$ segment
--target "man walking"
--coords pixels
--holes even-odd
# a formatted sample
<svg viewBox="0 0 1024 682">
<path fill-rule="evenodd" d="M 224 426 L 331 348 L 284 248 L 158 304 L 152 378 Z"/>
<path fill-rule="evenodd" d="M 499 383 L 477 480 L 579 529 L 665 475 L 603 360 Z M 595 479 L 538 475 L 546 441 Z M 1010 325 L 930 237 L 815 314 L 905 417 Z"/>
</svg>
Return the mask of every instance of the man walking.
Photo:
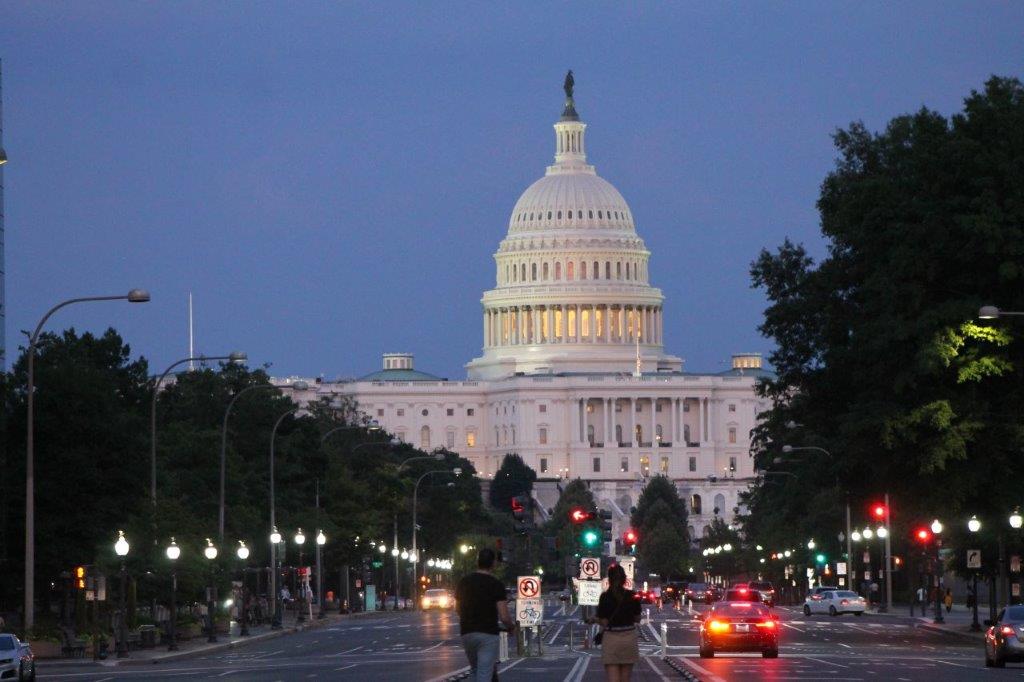
<svg viewBox="0 0 1024 682">
<path fill-rule="evenodd" d="M 496 667 L 499 653 L 498 630 L 498 619 L 510 630 L 514 629 L 514 622 L 509 614 L 505 587 L 492 573 L 496 557 L 493 550 L 485 548 L 478 551 L 477 570 L 461 579 L 456 590 L 456 599 L 460 622 L 461 639 L 471 668 L 470 679 L 476 682 L 491 682 L 492 676 L 496 679 Z"/>
</svg>

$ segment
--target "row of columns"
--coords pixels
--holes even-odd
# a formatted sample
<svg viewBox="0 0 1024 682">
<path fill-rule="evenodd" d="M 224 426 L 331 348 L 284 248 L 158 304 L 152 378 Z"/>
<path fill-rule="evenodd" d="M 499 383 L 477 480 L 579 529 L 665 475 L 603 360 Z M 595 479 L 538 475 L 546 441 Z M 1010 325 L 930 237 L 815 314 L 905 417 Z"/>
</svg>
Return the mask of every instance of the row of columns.
<svg viewBox="0 0 1024 682">
<path fill-rule="evenodd" d="M 484 311 L 484 335 L 485 347 L 492 347 L 557 343 L 634 343 L 637 339 L 644 344 L 663 344 L 663 318 L 660 306 L 577 304 L 555 304 L 551 305 L 517 306 L 490 308 Z"/>
<path fill-rule="evenodd" d="M 611 443 L 615 438 L 615 409 L 616 401 L 628 401 L 630 416 L 630 428 L 628 436 L 624 441 L 631 447 L 636 447 L 637 403 L 642 400 L 650 401 L 650 427 L 649 436 L 642 441 L 656 448 L 655 435 L 657 431 L 657 414 L 656 406 L 659 402 L 670 406 L 670 427 L 668 439 L 663 436 L 662 441 L 678 444 L 682 443 L 684 427 L 682 416 L 684 402 L 688 400 L 698 405 L 697 443 L 703 444 L 709 441 L 710 402 L 708 398 L 670 398 L 666 399 L 653 397 L 601 398 L 578 398 L 572 412 L 572 432 L 575 443 L 587 443 L 587 425 L 595 425 L 595 439 L 597 439 L 596 423 L 588 424 L 587 414 L 587 406 L 598 400 L 602 407 L 600 419 L 603 432 L 603 440 L 605 447 L 619 446 L 617 442 Z"/>
</svg>

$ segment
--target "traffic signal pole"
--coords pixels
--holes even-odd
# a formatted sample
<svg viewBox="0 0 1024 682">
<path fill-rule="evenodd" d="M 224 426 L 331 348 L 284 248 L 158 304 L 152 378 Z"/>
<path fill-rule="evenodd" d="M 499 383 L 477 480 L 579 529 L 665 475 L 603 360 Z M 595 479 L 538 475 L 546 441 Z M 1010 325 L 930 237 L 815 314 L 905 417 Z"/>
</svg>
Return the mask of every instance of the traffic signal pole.
<svg viewBox="0 0 1024 682">
<path fill-rule="evenodd" d="M 892 584 L 893 580 L 892 571 L 891 536 L 892 538 L 891 514 L 889 500 L 889 494 L 885 493 L 884 497 L 885 513 L 885 526 L 886 530 L 885 545 L 885 576 L 886 602 L 885 611 L 891 611 L 893 607 L 892 598 Z"/>
</svg>

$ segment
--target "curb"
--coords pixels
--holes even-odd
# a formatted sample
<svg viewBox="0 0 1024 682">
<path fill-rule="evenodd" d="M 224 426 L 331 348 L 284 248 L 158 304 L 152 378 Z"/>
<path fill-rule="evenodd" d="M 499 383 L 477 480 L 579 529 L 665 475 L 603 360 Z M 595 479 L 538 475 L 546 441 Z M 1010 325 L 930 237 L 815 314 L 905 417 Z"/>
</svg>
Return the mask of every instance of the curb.
<svg viewBox="0 0 1024 682">
<path fill-rule="evenodd" d="M 961 631 L 949 628 L 939 625 L 924 623 L 918 623 L 915 627 L 932 632 L 939 633 L 954 637 L 976 641 L 984 641 L 984 632 Z"/>
<path fill-rule="evenodd" d="M 677 672 L 685 679 L 689 682 L 701 682 L 692 672 L 676 661 L 674 659 L 666 657 L 666 658 L 661 659 L 664 663 Z"/>
</svg>

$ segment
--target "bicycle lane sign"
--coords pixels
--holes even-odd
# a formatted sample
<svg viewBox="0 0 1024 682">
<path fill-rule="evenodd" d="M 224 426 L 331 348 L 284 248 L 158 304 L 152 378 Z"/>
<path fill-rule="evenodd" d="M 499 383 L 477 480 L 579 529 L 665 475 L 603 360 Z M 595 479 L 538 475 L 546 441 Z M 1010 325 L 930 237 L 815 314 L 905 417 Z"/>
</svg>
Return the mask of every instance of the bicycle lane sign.
<svg viewBox="0 0 1024 682">
<path fill-rule="evenodd" d="M 539 576 L 519 576 L 517 582 L 516 619 L 520 626 L 528 627 L 537 625 L 542 621 L 543 607 L 541 596 L 541 581 Z"/>
</svg>

